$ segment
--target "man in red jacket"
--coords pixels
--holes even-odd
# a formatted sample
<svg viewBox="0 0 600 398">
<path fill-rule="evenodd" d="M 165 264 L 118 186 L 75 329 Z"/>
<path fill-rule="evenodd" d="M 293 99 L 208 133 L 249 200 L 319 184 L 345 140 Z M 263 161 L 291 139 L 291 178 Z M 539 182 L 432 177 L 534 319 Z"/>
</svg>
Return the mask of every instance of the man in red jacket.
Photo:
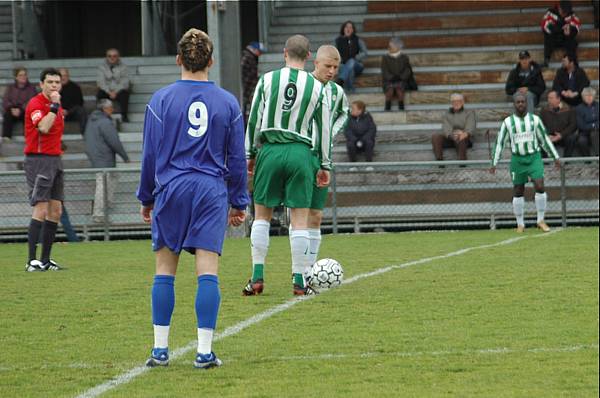
<svg viewBox="0 0 600 398">
<path fill-rule="evenodd" d="M 50 259 L 50 254 L 62 210 L 62 202 L 64 198 L 64 186 L 61 143 L 64 127 L 64 117 L 60 103 L 61 75 L 56 69 L 50 68 L 42 71 L 40 78 L 40 86 L 43 91 L 32 98 L 25 110 L 25 155 L 24 168 L 29 189 L 29 199 L 33 210 L 28 232 L 29 258 L 25 268 L 28 272 L 52 270 L 54 271 L 62 269 L 57 263 Z M 42 245 L 41 259 L 37 261 L 36 250 L 41 237 Z"/>
</svg>

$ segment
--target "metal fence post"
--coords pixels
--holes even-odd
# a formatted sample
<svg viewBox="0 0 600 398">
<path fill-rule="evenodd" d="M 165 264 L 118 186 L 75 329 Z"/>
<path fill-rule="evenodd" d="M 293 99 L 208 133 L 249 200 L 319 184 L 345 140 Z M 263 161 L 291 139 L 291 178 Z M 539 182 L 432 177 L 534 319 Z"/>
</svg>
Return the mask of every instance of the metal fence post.
<svg viewBox="0 0 600 398">
<path fill-rule="evenodd" d="M 108 174 L 106 170 L 102 171 L 103 190 L 102 194 L 103 196 L 103 210 L 104 218 L 103 222 L 104 232 L 104 241 L 108 241 L 110 239 L 109 232 L 109 215 L 108 211 L 109 207 L 108 200 Z"/>
<path fill-rule="evenodd" d="M 561 209 L 562 227 L 565 228 L 567 227 L 567 204 L 566 181 L 566 171 L 565 169 L 567 164 L 561 160 L 560 175 L 560 180 L 561 184 L 560 188 L 561 200 Z"/>
<path fill-rule="evenodd" d="M 332 220 L 333 234 L 337 234 L 338 232 L 337 219 L 337 195 L 336 174 L 336 170 L 334 167 L 332 170 L 332 182 L 331 180 L 332 188 Z"/>
</svg>

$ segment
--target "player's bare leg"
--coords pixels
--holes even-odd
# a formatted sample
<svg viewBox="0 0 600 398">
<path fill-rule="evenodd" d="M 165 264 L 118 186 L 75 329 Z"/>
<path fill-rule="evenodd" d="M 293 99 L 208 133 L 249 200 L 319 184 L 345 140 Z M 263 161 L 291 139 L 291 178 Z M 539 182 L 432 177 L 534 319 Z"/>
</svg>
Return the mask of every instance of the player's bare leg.
<svg viewBox="0 0 600 398">
<path fill-rule="evenodd" d="M 251 247 L 253 267 L 252 277 L 242 291 L 243 295 L 248 296 L 262 294 L 264 287 L 264 267 L 269 245 L 269 235 L 270 223 L 273 213 L 273 209 L 255 203 L 255 218 L 251 230 Z"/>
<path fill-rule="evenodd" d="M 538 228 L 544 232 L 550 232 L 550 227 L 546 224 L 544 219 L 547 202 L 547 195 L 544 188 L 544 182 L 543 178 L 539 179 L 535 179 L 533 180 L 535 192 L 535 202 L 537 213 L 537 224 Z"/>
<path fill-rule="evenodd" d="M 197 328 L 198 342 L 196 358 L 194 364 L 195 368 L 206 369 L 223 364 L 216 356 L 212 350 L 212 342 L 218 316 L 220 301 L 220 294 L 218 276 L 218 254 L 214 252 L 201 249 L 196 249 L 195 257 L 196 271 L 198 283 L 195 305 L 197 320 Z"/>
<path fill-rule="evenodd" d="M 521 233 L 525 231 L 524 212 L 524 208 L 525 204 L 524 197 L 524 193 L 525 187 L 523 183 L 518 185 L 514 185 L 513 190 L 513 211 L 516 218 L 517 224 L 517 232 Z"/>
<path fill-rule="evenodd" d="M 179 255 L 173 252 L 166 247 L 163 247 L 156 252 L 156 271 L 151 295 L 152 301 L 152 314 L 154 334 L 154 343 L 150 358 L 146 361 L 146 366 L 152 367 L 159 366 L 167 366 L 169 362 L 168 347 L 169 332 L 171 319 L 175 303 L 175 296 L 174 283 L 179 257 Z"/>
</svg>

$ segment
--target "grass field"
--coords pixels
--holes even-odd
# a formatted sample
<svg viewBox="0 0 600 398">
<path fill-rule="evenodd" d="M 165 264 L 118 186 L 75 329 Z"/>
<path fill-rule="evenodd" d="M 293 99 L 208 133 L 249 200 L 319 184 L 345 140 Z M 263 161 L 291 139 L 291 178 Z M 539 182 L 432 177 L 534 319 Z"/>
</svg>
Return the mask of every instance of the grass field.
<svg viewBox="0 0 600 398">
<path fill-rule="evenodd" d="M 224 362 L 224 367 L 203 372 L 192 368 L 193 349 L 173 360 L 168 368 L 152 369 L 104 393 L 102 397 L 401 397 L 455 396 L 510 397 L 598 397 L 598 228 L 572 228 L 545 235 L 530 229 L 519 240 L 497 245 L 518 235 L 510 230 L 325 236 L 320 256 L 336 258 L 343 264 L 349 283 L 308 300 L 292 301 L 288 241 L 285 237 L 272 237 L 266 272 L 266 291 L 262 297 L 241 297 L 241 289 L 250 272 L 248 239 L 227 240 L 221 263 L 222 301 L 218 332 L 283 303 L 296 303 L 280 307 L 281 311 L 218 340 L 213 347 Z M 0 244 L 1 295 L 0 318 L 0 397 L 73 397 L 143 364 L 152 343 L 149 297 L 153 273 L 153 255 L 148 241 L 121 241 L 56 245 L 52 256 L 69 267 L 65 272 L 24 273 L 25 244 Z M 176 283 L 176 305 L 169 348 L 183 348 L 195 339 L 196 323 L 193 307 L 196 284 L 190 255 L 183 255 Z M 391 265 L 399 265 L 436 256 L 440 257 L 398 267 L 381 274 L 361 275 Z M 482 248 L 456 253 L 462 249 L 488 245 Z"/>
</svg>

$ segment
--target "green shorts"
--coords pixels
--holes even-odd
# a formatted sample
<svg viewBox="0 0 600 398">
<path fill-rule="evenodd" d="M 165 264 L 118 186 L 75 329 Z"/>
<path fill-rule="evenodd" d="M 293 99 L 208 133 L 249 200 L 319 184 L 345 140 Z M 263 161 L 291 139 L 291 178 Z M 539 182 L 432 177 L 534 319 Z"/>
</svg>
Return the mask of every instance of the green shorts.
<svg viewBox="0 0 600 398">
<path fill-rule="evenodd" d="M 255 203 L 271 208 L 281 205 L 291 208 L 310 208 L 316 174 L 318 170 L 318 161 L 307 144 L 299 143 L 274 144 L 266 143 L 260 150 L 256 159 L 254 178 L 254 199 Z"/>
<path fill-rule="evenodd" d="M 513 185 L 523 185 L 530 181 L 537 179 L 544 179 L 544 167 L 540 151 L 534 154 L 522 156 L 516 155 L 512 155 L 511 160 L 510 168 Z"/>
<path fill-rule="evenodd" d="M 313 189 L 313 193 L 310 208 L 311 209 L 323 210 L 327 201 L 328 195 L 328 187 L 319 187 L 315 186 Z"/>
</svg>

